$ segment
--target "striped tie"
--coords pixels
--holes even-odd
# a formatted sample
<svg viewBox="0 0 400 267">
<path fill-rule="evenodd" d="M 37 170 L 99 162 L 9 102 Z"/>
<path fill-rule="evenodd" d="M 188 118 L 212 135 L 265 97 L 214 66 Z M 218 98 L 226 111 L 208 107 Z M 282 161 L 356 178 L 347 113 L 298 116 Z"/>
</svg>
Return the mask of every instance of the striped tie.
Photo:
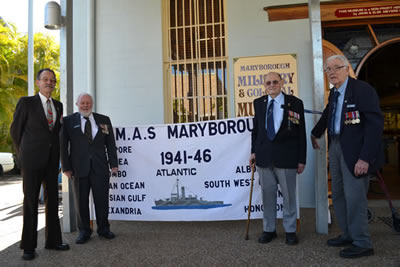
<svg viewBox="0 0 400 267">
<path fill-rule="evenodd" d="M 46 116 L 48 123 L 49 130 L 52 131 L 52 130 L 54 126 L 53 115 L 53 111 L 51 105 L 50 99 L 49 98 L 46 102 L 46 107 L 47 113 L 46 111 Z"/>
</svg>

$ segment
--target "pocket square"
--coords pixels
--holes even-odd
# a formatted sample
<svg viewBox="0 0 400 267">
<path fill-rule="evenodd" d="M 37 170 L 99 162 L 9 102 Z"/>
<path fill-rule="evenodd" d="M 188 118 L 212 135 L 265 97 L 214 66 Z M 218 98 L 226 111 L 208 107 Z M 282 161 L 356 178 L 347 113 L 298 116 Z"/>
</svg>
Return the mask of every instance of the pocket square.
<svg viewBox="0 0 400 267">
<path fill-rule="evenodd" d="M 73 128 L 79 128 L 80 126 L 81 125 L 77 125 L 73 126 Z"/>
</svg>

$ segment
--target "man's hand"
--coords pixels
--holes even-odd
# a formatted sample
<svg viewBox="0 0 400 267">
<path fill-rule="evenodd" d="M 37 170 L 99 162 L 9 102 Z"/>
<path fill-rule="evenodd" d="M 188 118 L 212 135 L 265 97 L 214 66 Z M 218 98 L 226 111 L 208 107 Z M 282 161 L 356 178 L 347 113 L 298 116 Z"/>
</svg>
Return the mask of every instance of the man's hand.
<svg viewBox="0 0 400 267">
<path fill-rule="evenodd" d="M 251 153 L 250 159 L 249 160 L 249 164 L 251 168 L 255 167 L 252 165 L 255 165 L 256 155 L 255 153 Z"/>
<path fill-rule="evenodd" d="M 117 175 L 118 169 L 118 167 L 115 167 L 111 169 L 112 176 L 113 175 Z"/>
<path fill-rule="evenodd" d="M 369 163 L 360 159 L 359 159 L 355 165 L 354 170 L 355 177 L 356 176 L 360 176 L 364 175 L 368 173 Z"/>
<path fill-rule="evenodd" d="M 311 140 L 313 149 L 320 149 L 320 146 L 319 146 L 317 138 L 315 136 L 311 135 Z"/>
<path fill-rule="evenodd" d="M 304 171 L 305 167 L 305 164 L 298 163 L 300 164 L 298 164 L 297 173 L 300 174 Z"/>
<path fill-rule="evenodd" d="M 72 171 L 65 171 L 63 172 L 65 176 L 66 175 L 68 179 L 71 179 L 72 177 Z"/>
</svg>

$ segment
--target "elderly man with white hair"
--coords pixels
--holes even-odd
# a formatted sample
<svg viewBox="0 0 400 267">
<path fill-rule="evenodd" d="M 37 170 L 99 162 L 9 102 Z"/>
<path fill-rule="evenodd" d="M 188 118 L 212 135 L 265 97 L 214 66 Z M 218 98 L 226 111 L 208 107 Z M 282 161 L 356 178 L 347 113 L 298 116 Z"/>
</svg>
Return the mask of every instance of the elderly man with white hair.
<svg viewBox="0 0 400 267">
<path fill-rule="evenodd" d="M 114 175 L 118 170 L 118 164 L 115 141 L 111 122 L 109 117 L 96 113 L 92 112 L 93 104 L 93 98 L 88 94 L 85 93 L 78 96 L 77 104 L 79 111 L 63 118 L 63 127 L 61 133 L 61 159 L 63 172 L 70 179 L 72 179 L 74 198 L 77 212 L 77 220 L 79 235 L 76 241 L 77 244 L 84 244 L 89 240 L 92 233 L 90 226 L 89 205 L 89 192 L 92 190 L 95 208 L 98 235 L 107 239 L 111 239 L 116 236 L 110 230 L 110 225 L 108 219 L 109 203 L 108 205 L 110 169 Z"/>
<path fill-rule="evenodd" d="M 335 247 L 351 246 L 340 251 L 340 256 L 346 258 L 353 258 L 371 255 L 374 253 L 368 227 L 368 217 L 367 213 L 368 205 L 367 195 L 369 184 L 369 174 L 377 171 L 383 164 L 382 138 L 384 122 L 377 94 L 374 88 L 365 82 L 349 77 L 349 62 L 344 56 L 335 55 L 328 58 L 325 65 L 325 71 L 330 83 L 334 86 L 330 91 L 327 105 L 320 119 L 312 131 L 311 141 L 314 149 L 319 149 L 317 138 L 320 138 L 327 129 L 329 145 L 329 166 L 332 179 L 332 197 L 334 210 L 339 226 L 343 233 L 338 237 L 328 240 L 327 245 Z"/>
</svg>

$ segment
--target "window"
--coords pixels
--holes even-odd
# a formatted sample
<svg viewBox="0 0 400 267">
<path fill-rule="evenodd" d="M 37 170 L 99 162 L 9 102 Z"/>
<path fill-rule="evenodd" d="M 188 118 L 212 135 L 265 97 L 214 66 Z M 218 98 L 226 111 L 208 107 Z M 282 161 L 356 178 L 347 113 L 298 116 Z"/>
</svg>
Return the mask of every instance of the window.
<svg viewBox="0 0 400 267">
<path fill-rule="evenodd" d="M 189 122 L 210 120 L 228 118 L 227 82 L 228 84 L 226 46 L 224 14 L 224 0 L 168 0 L 166 8 L 166 29 L 164 51 L 164 60 L 166 96 L 167 121 L 175 123 Z"/>
</svg>

